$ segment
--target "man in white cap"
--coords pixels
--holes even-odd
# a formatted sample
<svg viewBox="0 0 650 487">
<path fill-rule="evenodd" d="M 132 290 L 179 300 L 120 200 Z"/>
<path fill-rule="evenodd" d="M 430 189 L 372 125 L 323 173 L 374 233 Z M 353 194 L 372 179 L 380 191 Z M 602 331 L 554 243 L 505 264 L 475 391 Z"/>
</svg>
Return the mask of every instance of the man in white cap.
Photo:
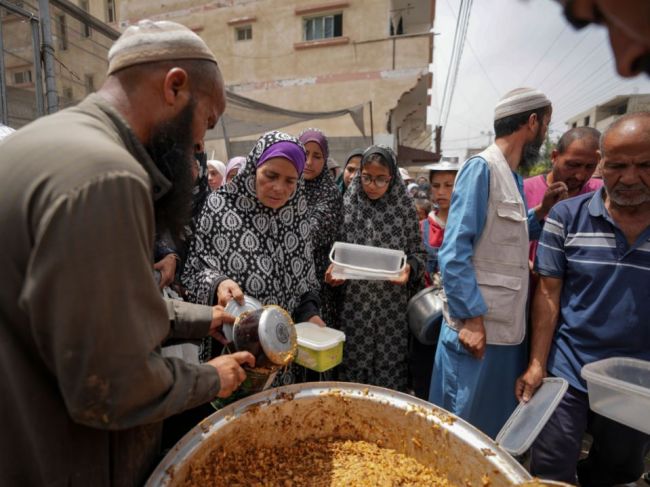
<svg viewBox="0 0 650 487">
<path fill-rule="evenodd" d="M 247 353 L 220 357 L 200 366 L 160 355 L 160 343 L 168 337 L 199 338 L 218 328 L 224 315 L 222 309 L 189 305 L 183 311 L 203 317 L 201 326 L 190 327 L 164 304 L 151 272 L 155 227 L 176 230 L 184 224 L 190 208 L 192 151 L 223 113 L 225 104 L 223 81 L 213 54 L 196 34 L 176 23 L 143 21 L 127 29 L 109 51 L 108 77 L 102 88 L 75 107 L 37 120 L 3 141 L 0 156 L 0 242 L 4 284 L 0 290 L 1 430 L 0 485 L 84 485 L 89 486 L 142 485 L 157 458 L 161 419 L 231 393 L 246 378 L 240 364 L 254 364 L 254 357 Z"/>
<path fill-rule="evenodd" d="M 551 102 L 542 92 L 528 88 L 521 88 L 504 95 L 495 108 L 494 125 L 496 140 L 490 147 L 464 164 L 457 176 L 439 259 L 445 298 L 444 319 L 436 355 L 429 400 L 464 418 L 494 438 L 516 406 L 512 383 L 525 366 L 526 359 L 522 343 L 525 332 L 525 315 L 528 285 L 528 239 L 537 237 L 541 229 L 540 222 L 558 197 L 561 189 L 551 185 L 542 204 L 528 212 L 523 195 L 523 179 L 516 173 L 517 167 L 535 162 L 546 135 L 551 115 Z"/>
</svg>

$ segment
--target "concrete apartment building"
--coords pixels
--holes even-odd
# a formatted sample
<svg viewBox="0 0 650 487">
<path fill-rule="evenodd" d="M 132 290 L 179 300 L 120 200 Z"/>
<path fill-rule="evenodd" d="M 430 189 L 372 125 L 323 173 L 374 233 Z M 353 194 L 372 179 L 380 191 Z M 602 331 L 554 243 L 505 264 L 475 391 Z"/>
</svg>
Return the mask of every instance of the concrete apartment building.
<svg viewBox="0 0 650 487">
<path fill-rule="evenodd" d="M 248 100 L 295 112 L 330 112 L 347 109 L 349 114 L 332 118 L 282 117 L 258 107 L 249 111 L 237 127 L 249 130 L 231 132 L 229 143 L 224 143 L 222 126 L 207 135 L 206 148 L 220 158 L 247 153 L 253 140 L 268 127 L 279 128 L 295 133 L 308 126 L 321 128 L 329 137 L 333 156 L 340 161 L 351 148 L 380 142 L 395 148 L 403 165 L 432 162 L 436 157 L 431 152 L 431 128 L 426 126 L 426 112 L 432 80 L 429 65 L 432 59 L 435 0 L 354 0 L 348 1 L 300 0 L 213 0 L 203 4 L 187 0 L 131 0 L 49 0 L 55 77 L 59 109 L 77 102 L 103 84 L 108 50 L 119 32 L 141 19 L 172 20 L 187 25 L 206 41 L 218 58 L 229 92 Z M 11 2 L 26 12 L 39 16 L 37 0 L 2 0 L 0 8 L 4 57 L 4 76 L 9 125 L 17 128 L 47 111 L 37 106 L 37 84 L 46 76 L 35 67 L 31 22 L 27 15 L 18 15 L 6 9 L 6 3 Z M 74 15 L 74 8 L 89 14 L 106 29 L 95 28 Z M 237 107 L 230 99 L 225 121 L 238 116 Z M 278 125 L 283 120 L 290 125 Z"/>
<path fill-rule="evenodd" d="M 650 111 L 650 94 L 633 94 L 617 96 L 603 103 L 582 112 L 567 120 L 566 123 L 569 128 L 584 126 L 592 127 L 602 131 L 624 114 L 642 111 Z"/>
<path fill-rule="evenodd" d="M 187 0 L 168 0 L 162 3 L 152 0 L 133 0 L 120 3 L 117 13 L 120 31 L 143 18 L 176 21 L 188 26 L 205 40 L 217 56 L 229 91 L 241 96 L 279 108 L 303 112 L 327 112 L 346 108 L 360 110 L 363 115 L 362 131 L 349 116 L 303 122 L 285 128 L 292 134 L 307 126 L 320 127 L 329 137 L 333 155 L 339 160 L 353 147 L 370 145 L 371 140 L 389 145 L 405 153 L 411 148 L 430 149 L 430 129 L 426 125 L 427 91 L 431 86 L 429 67 L 432 57 L 434 0 L 372 0 L 326 1 L 246 0 L 214 1 L 202 4 Z M 232 139 L 229 156 L 247 153 L 256 134 Z M 218 131 L 207 135 L 206 148 L 217 151 L 215 157 L 226 158 L 224 142 L 217 140 Z"/>
<path fill-rule="evenodd" d="M 35 61 L 34 50 L 34 25 L 37 37 L 37 55 L 43 41 L 41 16 L 37 0 L 14 0 L 10 2 L 5 1 L 0 6 L 0 23 L 2 39 L 3 59 L 2 72 L 4 93 L 3 100 L 8 125 L 18 128 L 46 112 L 44 73 L 40 60 Z M 61 8 L 58 3 L 51 2 L 49 14 L 54 62 L 54 75 L 59 109 L 79 101 L 102 84 L 106 76 L 107 64 L 107 54 L 113 40 L 104 33 L 81 21 L 67 9 Z M 98 23 L 117 25 L 116 0 L 75 0 L 71 7 L 95 17 Z M 106 24 L 105 29 L 113 32 L 113 37 L 120 33 Z M 40 97 L 37 89 L 39 81 L 43 87 Z"/>
</svg>

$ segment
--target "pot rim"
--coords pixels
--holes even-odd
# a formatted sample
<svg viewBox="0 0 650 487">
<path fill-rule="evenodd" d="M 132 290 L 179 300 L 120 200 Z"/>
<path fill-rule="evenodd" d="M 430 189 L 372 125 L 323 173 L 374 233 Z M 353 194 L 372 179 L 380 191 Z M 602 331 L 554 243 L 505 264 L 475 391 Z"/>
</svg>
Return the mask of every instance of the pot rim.
<svg viewBox="0 0 650 487">
<path fill-rule="evenodd" d="M 408 413 L 419 414 L 426 417 L 429 422 L 436 424 L 472 447 L 475 451 L 488 450 L 492 453 L 485 458 L 514 485 L 532 479 L 528 472 L 510 455 L 493 440 L 479 430 L 463 420 L 441 408 L 418 398 L 392 390 L 364 384 L 337 382 L 315 382 L 290 385 L 266 390 L 233 403 L 207 417 L 185 435 L 167 454 L 148 479 L 145 487 L 169 486 L 174 477 L 176 470 L 181 467 L 203 446 L 202 442 L 219 431 L 225 425 L 250 411 L 270 405 L 295 399 L 317 397 L 328 394 L 333 394 L 384 403 Z"/>
</svg>

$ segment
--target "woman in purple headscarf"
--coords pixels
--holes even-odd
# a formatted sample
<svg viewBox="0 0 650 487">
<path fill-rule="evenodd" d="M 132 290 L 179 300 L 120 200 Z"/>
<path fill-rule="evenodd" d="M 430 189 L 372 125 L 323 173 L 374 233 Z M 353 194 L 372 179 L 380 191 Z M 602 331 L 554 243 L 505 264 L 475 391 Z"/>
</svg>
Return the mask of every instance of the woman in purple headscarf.
<svg viewBox="0 0 650 487">
<path fill-rule="evenodd" d="M 223 306 L 242 291 L 265 304 L 277 304 L 290 312 L 296 322 L 307 321 L 321 322 L 320 313 L 319 285 L 314 266 L 307 204 L 302 176 L 306 158 L 304 147 L 295 138 L 280 132 L 270 132 L 260 138 L 246 160 L 245 166 L 233 181 L 208 196 L 197 224 L 196 235 L 192 243 L 182 277 L 191 301 L 202 304 Z"/>
<path fill-rule="evenodd" d="M 326 162 L 329 156 L 329 149 L 327 137 L 319 130 L 310 128 L 303 131 L 299 136 L 299 140 L 304 144 L 307 155 L 304 173 L 306 194 L 309 210 L 308 214 L 314 251 L 314 259 L 317 278 L 321 287 L 320 291 L 322 315 L 326 324 L 333 325 L 336 321 L 336 313 L 334 289 L 324 282 L 325 273 L 329 265 L 329 253 L 342 224 L 342 197 L 330 173 L 326 167 Z"/>
</svg>

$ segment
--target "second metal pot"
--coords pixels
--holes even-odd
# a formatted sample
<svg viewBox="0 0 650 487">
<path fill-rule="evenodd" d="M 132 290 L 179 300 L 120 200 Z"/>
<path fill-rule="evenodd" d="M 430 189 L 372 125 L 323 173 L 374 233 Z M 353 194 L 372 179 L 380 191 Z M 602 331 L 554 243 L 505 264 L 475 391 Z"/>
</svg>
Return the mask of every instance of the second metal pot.
<svg viewBox="0 0 650 487">
<path fill-rule="evenodd" d="M 409 327 L 415 338 L 421 343 L 425 345 L 433 345 L 437 342 L 442 322 L 443 301 L 437 294 L 435 288 L 426 288 L 412 297 L 407 306 L 407 311 Z"/>
</svg>

